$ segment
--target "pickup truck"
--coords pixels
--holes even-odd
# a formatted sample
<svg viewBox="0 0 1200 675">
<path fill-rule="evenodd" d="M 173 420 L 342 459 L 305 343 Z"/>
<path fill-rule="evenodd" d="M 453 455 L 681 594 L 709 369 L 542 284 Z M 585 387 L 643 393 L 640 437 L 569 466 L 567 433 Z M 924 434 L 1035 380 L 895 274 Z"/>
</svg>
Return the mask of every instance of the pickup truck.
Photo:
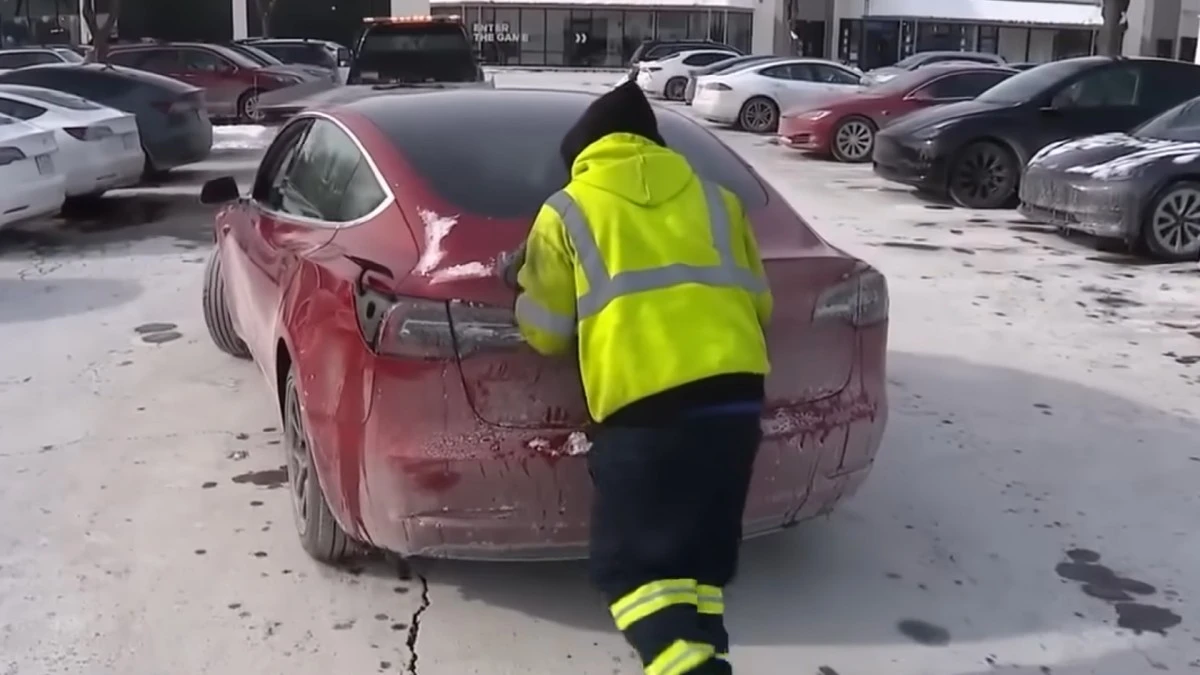
<svg viewBox="0 0 1200 675">
<path fill-rule="evenodd" d="M 472 42 L 459 16 L 412 16 L 408 17 L 369 17 L 363 19 L 363 25 L 351 48 L 350 64 L 345 87 L 323 82 L 305 83 L 259 96 L 259 109 L 267 122 L 278 122 L 307 108 L 327 106 L 393 91 L 436 88 L 491 87 L 495 83 L 487 79 L 476 57 Z"/>
</svg>

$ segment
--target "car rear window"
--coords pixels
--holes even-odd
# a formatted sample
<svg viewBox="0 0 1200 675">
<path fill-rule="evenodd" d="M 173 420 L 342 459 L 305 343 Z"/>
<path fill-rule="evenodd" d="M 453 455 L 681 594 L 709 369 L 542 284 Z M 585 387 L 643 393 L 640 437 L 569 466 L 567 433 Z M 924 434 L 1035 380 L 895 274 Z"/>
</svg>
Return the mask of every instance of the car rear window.
<svg viewBox="0 0 1200 675">
<path fill-rule="evenodd" d="M 0 84 L 0 92 L 6 91 L 60 107 L 75 110 L 100 110 L 101 106 L 81 97 L 49 89 L 15 85 L 5 86 Z"/>
<path fill-rule="evenodd" d="M 395 52 L 439 52 L 469 50 L 470 46 L 462 29 L 458 24 L 448 23 L 416 23 L 412 24 L 384 24 L 371 28 L 364 37 L 361 49 L 362 54 L 371 55 Z"/>
<path fill-rule="evenodd" d="M 84 63 L 84 58 L 72 50 L 68 49 L 56 49 L 55 52 L 61 56 L 63 61 L 69 63 Z"/>
<path fill-rule="evenodd" d="M 372 115 L 373 120 L 441 197 L 464 211 L 496 218 L 531 218 L 547 198 L 567 183 L 567 172 L 558 150 L 562 139 L 592 98 L 569 96 L 567 106 L 553 95 L 545 96 L 546 105 L 539 105 L 540 94 L 532 93 L 524 100 L 507 95 L 496 96 L 496 101 L 432 107 L 438 113 L 418 118 L 407 115 Z M 737 194 L 748 208 L 766 204 L 766 194 L 760 182 L 733 153 L 704 128 L 676 113 L 659 109 L 658 116 L 661 131 L 669 146 L 684 155 L 698 173 Z M 478 97 L 484 102 L 490 97 L 485 93 Z M 403 96 L 396 105 L 403 105 Z"/>
<path fill-rule="evenodd" d="M 1079 73 L 1101 65 L 1104 60 L 1084 59 L 1071 59 L 1045 64 L 1037 68 L 1020 72 L 985 92 L 976 99 L 981 102 L 1005 104 L 1023 103 L 1031 100 Z"/>
</svg>

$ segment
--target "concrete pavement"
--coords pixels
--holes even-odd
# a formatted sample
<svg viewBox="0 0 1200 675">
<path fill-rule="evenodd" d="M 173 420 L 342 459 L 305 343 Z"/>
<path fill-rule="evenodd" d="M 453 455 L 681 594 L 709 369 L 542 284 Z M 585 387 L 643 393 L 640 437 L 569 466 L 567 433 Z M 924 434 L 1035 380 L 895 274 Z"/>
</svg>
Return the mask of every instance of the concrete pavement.
<svg viewBox="0 0 1200 675">
<path fill-rule="evenodd" d="M 1194 265 L 1145 265 L 1032 227 L 1010 212 L 972 212 L 928 203 L 875 179 L 868 168 L 814 162 L 745 134 L 718 131 L 832 241 L 885 271 L 892 288 L 891 422 L 877 467 L 864 490 L 831 517 L 746 546 L 742 578 L 730 592 L 730 621 L 738 671 L 766 675 L 971 675 L 991 672 L 1123 675 L 1200 667 L 1200 539 L 1196 534 L 1200 363 L 1200 277 Z M 422 561 L 407 574 L 382 561 L 337 571 L 311 563 L 296 543 L 287 496 L 279 489 L 279 420 L 255 367 L 220 355 L 208 341 L 199 311 L 201 271 L 210 240 L 208 210 L 194 204 L 200 181 L 224 171 L 249 179 L 256 154 L 232 148 L 161 186 L 117 193 L 105 218 L 79 219 L 30 232 L 0 234 L 0 673 L 220 673 L 621 674 L 638 671 L 577 564 L 494 565 Z M 497 80 L 499 85 L 601 88 L 614 76 L 520 74 Z"/>
</svg>

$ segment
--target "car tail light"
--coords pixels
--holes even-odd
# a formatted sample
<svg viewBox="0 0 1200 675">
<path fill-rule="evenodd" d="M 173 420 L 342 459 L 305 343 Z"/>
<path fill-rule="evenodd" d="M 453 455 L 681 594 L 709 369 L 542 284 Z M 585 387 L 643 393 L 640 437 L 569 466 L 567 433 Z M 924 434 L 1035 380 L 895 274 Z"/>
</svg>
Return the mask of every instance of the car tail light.
<svg viewBox="0 0 1200 675">
<path fill-rule="evenodd" d="M 11 147 L 0 147 L 0 166 L 4 166 L 27 158 L 26 154 L 19 148 L 9 146 Z"/>
<path fill-rule="evenodd" d="M 81 141 L 97 141 L 112 137 L 114 133 L 111 128 L 101 125 L 96 126 L 82 127 L 66 127 L 62 130 L 74 138 Z"/>
<path fill-rule="evenodd" d="M 733 89 L 731 87 L 723 83 L 706 83 L 702 85 L 703 89 L 715 91 L 730 91 Z"/>
<path fill-rule="evenodd" d="M 845 321 L 857 327 L 867 327 L 887 320 L 889 315 L 889 296 L 885 277 L 878 271 L 863 262 L 850 277 L 827 289 L 819 295 L 813 314 L 813 321 Z"/>
<path fill-rule="evenodd" d="M 420 359 L 443 359 L 466 356 L 482 350 L 510 348 L 522 343 L 512 310 L 476 304 L 458 300 L 444 301 L 405 297 L 399 299 L 386 310 L 373 346 L 376 352 L 382 355 Z"/>
</svg>

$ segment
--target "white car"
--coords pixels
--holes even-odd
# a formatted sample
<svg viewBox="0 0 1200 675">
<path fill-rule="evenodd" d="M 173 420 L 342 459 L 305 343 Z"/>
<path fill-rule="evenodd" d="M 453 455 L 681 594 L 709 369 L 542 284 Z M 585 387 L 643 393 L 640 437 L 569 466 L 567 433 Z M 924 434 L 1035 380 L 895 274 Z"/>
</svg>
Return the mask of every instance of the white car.
<svg viewBox="0 0 1200 675">
<path fill-rule="evenodd" d="M 144 157 L 135 116 L 67 93 L 32 86 L 0 84 L 0 113 L 23 121 L 35 127 L 53 132 L 58 146 L 65 176 L 67 197 L 95 197 L 110 189 L 131 186 L 139 183 L 144 167 Z"/>
<path fill-rule="evenodd" d="M 774 132 L 777 128 L 781 111 L 803 106 L 813 106 L 861 87 L 862 74 L 839 63 L 815 58 L 792 58 L 760 64 L 731 72 L 704 76 L 699 79 L 692 106 L 698 115 L 709 121 L 736 126 L 757 133 Z"/>
<path fill-rule="evenodd" d="M 0 115 L 0 185 L 4 186 L 0 191 L 0 227 L 55 213 L 61 209 L 65 199 L 65 181 L 54 133 L 4 115 Z"/>
<path fill-rule="evenodd" d="M 695 69 L 710 65 L 716 62 L 736 57 L 737 53 L 728 50 L 711 48 L 682 51 L 656 61 L 645 61 L 638 64 L 637 85 L 649 95 L 657 96 L 671 100 L 683 100 L 690 72 Z"/>
</svg>

